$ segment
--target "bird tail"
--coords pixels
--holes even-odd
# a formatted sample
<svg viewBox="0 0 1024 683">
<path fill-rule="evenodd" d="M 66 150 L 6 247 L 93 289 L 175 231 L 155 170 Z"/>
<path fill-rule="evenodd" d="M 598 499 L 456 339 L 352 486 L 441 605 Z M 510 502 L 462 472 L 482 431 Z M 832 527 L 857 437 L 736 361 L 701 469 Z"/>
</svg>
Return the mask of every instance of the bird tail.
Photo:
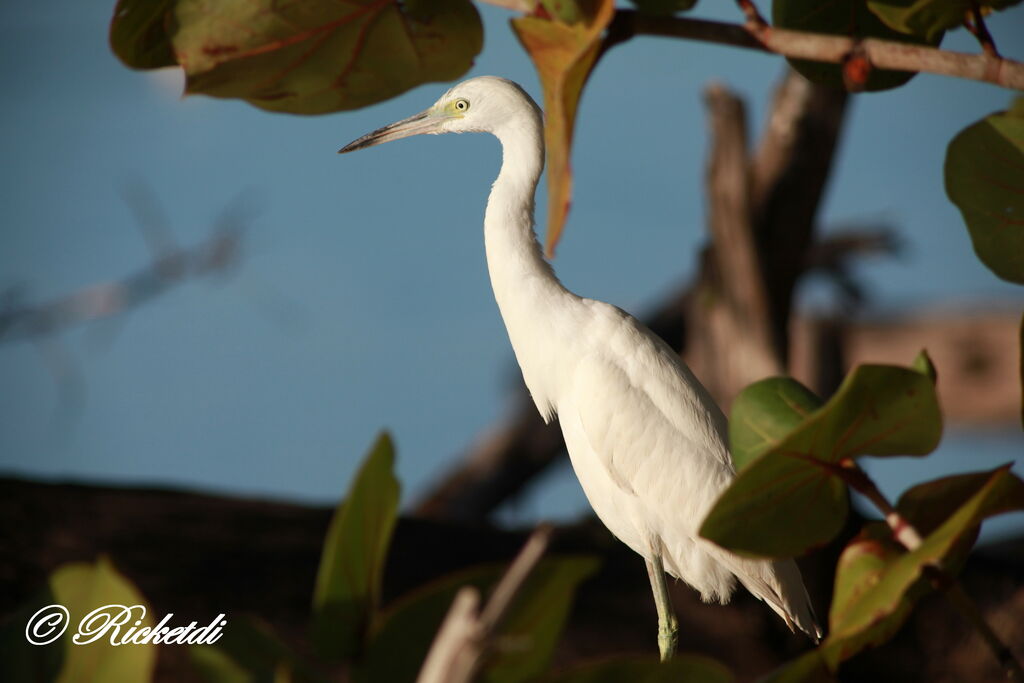
<svg viewBox="0 0 1024 683">
<path fill-rule="evenodd" d="M 814 611 L 798 567 L 792 559 L 778 560 L 755 560 L 742 558 L 719 548 L 717 555 L 724 565 L 730 569 L 751 594 L 763 601 L 782 618 L 792 631 L 801 630 L 816 643 L 822 638 L 823 632 Z"/>
</svg>

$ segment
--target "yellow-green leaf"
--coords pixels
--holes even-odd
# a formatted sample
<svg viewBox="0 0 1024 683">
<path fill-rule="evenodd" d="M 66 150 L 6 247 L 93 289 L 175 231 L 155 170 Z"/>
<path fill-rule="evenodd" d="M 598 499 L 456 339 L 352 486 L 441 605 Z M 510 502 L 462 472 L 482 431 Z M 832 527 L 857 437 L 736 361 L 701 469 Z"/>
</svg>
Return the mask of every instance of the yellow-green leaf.
<svg viewBox="0 0 1024 683">
<path fill-rule="evenodd" d="M 535 64 L 543 87 L 545 110 L 545 138 L 547 150 L 548 201 L 548 221 L 546 237 L 546 252 L 552 255 L 560 237 L 570 207 L 572 192 L 572 178 L 570 160 L 573 133 L 580 95 L 600 51 L 602 34 L 614 15 L 614 0 L 596 0 L 592 13 L 581 13 L 581 19 L 575 23 L 565 23 L 560 20 L 535 16 L 517 18 L 512 21 L 514 31 Z"/>
<path fill-rule="evenodd" d="M 108 559 L 100 558 L 95 564 L 75 563 L 62 566 L 51 575 L 49 584 L 56 603 L 67 607 L 72 622 L 62 637 L 64 644 L 64 660 L 58 683 L 105 683 L 111 681 L 150 681 L 156 663 L 157 647 L 152 644 L 139 644 L 113 645 L 110 637 L 118 635 L 109 630 L 104 636 L 85 644 L 75 644 L 73 640 L 78 625 L 82 619 L 95 610 L 111 606 L 122 606 L 132 609 L 131 622 L 121 630 L 120 635 L 125 636 L 125 630 L 139 620 L 141 627 L 154 627 L 154 615 L 132 583 L 117 571 Z"/>
</svg>

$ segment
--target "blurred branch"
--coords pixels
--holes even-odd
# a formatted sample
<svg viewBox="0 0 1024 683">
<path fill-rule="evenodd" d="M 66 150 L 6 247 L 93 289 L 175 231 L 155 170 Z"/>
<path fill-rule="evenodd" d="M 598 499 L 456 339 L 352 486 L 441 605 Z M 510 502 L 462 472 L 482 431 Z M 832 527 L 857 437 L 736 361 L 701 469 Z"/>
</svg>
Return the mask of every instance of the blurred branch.
<svg viewBox="0 0 1024 683">
<path fill-rule="evenodd" d="M 428 654 L 416 683 L 471 683 L 485 655 L 494 647 L 494 640 L 497 630 L 519 591 L 540 560 L 550 541 L 552 530 L 550 525 L 542 525 L 535 530 L 527 540 L 522 549 L 493 591 L 486 605 L 480 610 L 480 595 L 478 589 L 467 586 L 458 592 Z"/>
<path fill-rule="evenodd" d="M 124 313 L 153 299 L 186 280 L 225 272 L 238 261 L 243 226 L 240 217 L 231 212 L 225 215 L 206 240 L 191 248 L 174 247 L 163 235 L 152 231 L 153 224 L 146 220 L 141 221 L 143 228 L 156 252 L 153 262 L 122 279 L 87 286 L 68 295 L 49 302 L 32 305 L 22 303 L 18 295 L 9 292 L 0 306 L 0 342 L 35 340 L 54 335 L 67 328 Z"/>
</svg>

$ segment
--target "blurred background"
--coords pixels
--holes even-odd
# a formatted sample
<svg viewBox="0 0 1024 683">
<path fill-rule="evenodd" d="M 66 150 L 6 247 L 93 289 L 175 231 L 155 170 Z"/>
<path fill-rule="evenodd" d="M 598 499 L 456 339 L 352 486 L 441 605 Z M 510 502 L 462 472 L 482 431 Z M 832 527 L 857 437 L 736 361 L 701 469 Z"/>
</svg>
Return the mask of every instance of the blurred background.
<svg viewBox="0 0 1024 683">
<path fill-rule="evenodd" d="M 423 137 L 340 158 L 335 151 L 356 136 L 427 107 L 448 86 L 434 83 L 364 110 L 313 118 L 266 113 L 236 101 L 181 96 L 179 72 L 133 73 L 116 60 L 105 42 L 113 3 L 41 2 L 0 5 L 0 73 L 3 230 L 0 234 L 0 312 L 45 306 L 77 292 L 79 308 L 123 312 L 88 324 L 0 331 L 0 474 L 34 479 L 163 486 L 320 504 L 336 502 L 376 432 L 387 427 L 396 438 L 405 503 L 422 498 L 461 454 L 515 409 L 521 381 L 486 278 L 481 225 L 486 196 L 499 164 L 499 146 L 490 136 Z M 573 210 L 554 265 L 567 287 L 641 315 L 692 277 L 706 233 L 703 180 L 708 132 L 701 92 L 714 79 L 745 96 L 755 137 L 783 63 L 779 59 L 737 49 L 646 38 L 619 47 L 600 64 L 583 95 L 575 144 Z M 988 313 L 1013 321 L 1024 304 L 1021 289 L 1000 281 L 975 258 L 960 215 L 943 193 L 942 164 L 948 140 L 971 122 L 1010 105 L 1011 92 L 983 84 L 922 75 L 900 90 L 854 98 L 821 215 L 824 232 L 855 224 L 893 226 L 900 247 L 894 255 L 859 260 L 852 275 L 864 291 L 863 318 L 898 322 L 910 315 Z M 940 453 L 926 460 L 899 459 L 870 465 L 889 496 L 922 479 L 1017 460 L 1024 452 L 1018 404 L 950 421 Z M 589 508 L 565 461 L 498 513 L 505 523 L 575 519 Z M 506 24 L 510 13 L 481 4 L 486 45 L 470 75 L 495 74 L 515 79 L 540 100 L 535 71 Z M 846 316 L 834 282 L 811 276 L 797 293 L 802 311 Z M 1018 6 L 991 22 L 997 45 L 1024 35 L 1024 9 Z M 737 20 L 731 3 L 703 3 L 699 16 Z M 942 47 L 974 52 L 974 38 L 961 29 L 948 35 Z M 989 535 L 1021 528 L 1020 514 L 990 522 Z M 116 283 L 133 282 L 148 298 L 125 301 Z"/>
</svg>

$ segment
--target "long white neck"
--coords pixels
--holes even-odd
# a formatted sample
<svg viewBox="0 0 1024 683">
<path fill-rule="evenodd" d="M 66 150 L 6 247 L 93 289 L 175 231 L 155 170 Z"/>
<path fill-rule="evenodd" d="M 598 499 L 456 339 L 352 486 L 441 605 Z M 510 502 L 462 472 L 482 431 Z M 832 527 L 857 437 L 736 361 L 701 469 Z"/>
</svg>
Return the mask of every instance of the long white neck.
<svg viewBox="0 0 1024 683">
<path fill-rule="evenodd" d="M 539 115 L 525 113 L 494 132 L 504 149 L 502 167 L 490 194 L 485 215 L 484 228 L 487 262 L 493 291 L 526 383 L 540 411 L 547 421 L 553 413 L 557 397 L 552 392 L 560 342 L 558 332 L 567 309 L 579 299 L 563 287 L 544 258 L 533 229 L 534 195 L 543 166 L 544 150 L 542 130 Z"/>
</svg>

